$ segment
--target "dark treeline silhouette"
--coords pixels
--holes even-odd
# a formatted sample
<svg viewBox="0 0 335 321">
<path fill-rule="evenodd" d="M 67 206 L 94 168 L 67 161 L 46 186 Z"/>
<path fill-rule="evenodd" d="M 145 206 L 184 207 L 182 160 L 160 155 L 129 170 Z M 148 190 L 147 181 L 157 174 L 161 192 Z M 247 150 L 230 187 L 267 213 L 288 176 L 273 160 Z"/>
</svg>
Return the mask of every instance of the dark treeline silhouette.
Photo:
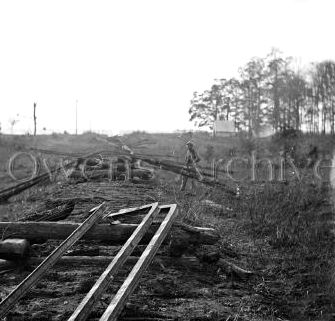
<svg viewBox="0 0 335 321">
<path fill-rule="evenodd" d="M 314 133 L 334 133 L 335 109 L 335 62 L 329 60 L 311 64 L 304 71 L 294 67 L 294 59 L 290 57 L 283 57 L 279 49 L 274 49 L 264 58 L 253 58 L 243 67 L 239 69 L 239 77 L 237 78 L 215 80 L 210 90 L 206 90 L 202 93 L 195 92 L 191 101 L 191 105 L 189 110 L 190 118 L 198 127 L 207 126 L 211 128 L 214 120 L 233 120 L 237 130 L 245 130 L 250 133 L 253 131 L 257 132 L 263 124 L 270 124 L 276 132 L 290 129 L 301 130 Z"/>
</svg>

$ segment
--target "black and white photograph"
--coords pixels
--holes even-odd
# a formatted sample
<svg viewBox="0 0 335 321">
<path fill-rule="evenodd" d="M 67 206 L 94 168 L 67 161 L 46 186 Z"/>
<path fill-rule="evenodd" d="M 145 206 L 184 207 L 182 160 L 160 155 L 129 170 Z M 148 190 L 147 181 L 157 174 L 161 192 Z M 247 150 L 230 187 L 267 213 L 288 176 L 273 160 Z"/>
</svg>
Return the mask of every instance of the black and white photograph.
<svg viewBox="0 0 335 321">
<path fill-rule="evenodd" d="M 335 2 L 331 0 L 57 0 L 0 0 L 0 321 L 335 321 Z"/>
</svg>

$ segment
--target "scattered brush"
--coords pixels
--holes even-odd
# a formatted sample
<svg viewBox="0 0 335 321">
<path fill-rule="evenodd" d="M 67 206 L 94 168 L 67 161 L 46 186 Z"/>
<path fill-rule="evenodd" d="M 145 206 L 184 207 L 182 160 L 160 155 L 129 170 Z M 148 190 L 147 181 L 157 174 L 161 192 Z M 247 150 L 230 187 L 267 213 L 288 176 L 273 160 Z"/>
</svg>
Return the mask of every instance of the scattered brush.
<svg viewBox="0 0 335 321">
<path fill-rule="evenodd" d="M 45 205 L 41 208 L 35 211 L 24 216 L 23 218 L 19 219 L 19 221 L 57 221 L 62 220 L 68 217 L 72 212 L 75 206 L 75 200 L 68 200 L 66 201 L 59 201 L 52 203 L 52 201 L 47 201 Z"/>
<path fill-rule="evenodd" d="M 255 190 L 244 206 L 244 213 L 248 214 L 245 223 L 245 227 L 254 240 L 266 240 L 272 249 L 268 256 L 266 270 L 269 284 L 280 282 L 283 294 L 288 302 L 284 305 L 278 304 L 277 308 L 282 311 L 291 306 L 289 314 L 304 318 L 312 314 L 315 320 L 323 314 L 332 313 L 330 301 L 333 293 L 331 280 L 335 274 L 331 272 L 334 259 L 334 237 L 331 231 L 332 207 L 328 200 L 329 194 L 329 189 L 311 184 L 304 184 L 297 182 L 291 182 L 287 184 L 266 184 L 262 190 Z M 297 295 L 306 301 L 306 307 L 295 307 Z M 322 302 L 315 303 L 315 299 L 322 296 Z"/>
</svg>

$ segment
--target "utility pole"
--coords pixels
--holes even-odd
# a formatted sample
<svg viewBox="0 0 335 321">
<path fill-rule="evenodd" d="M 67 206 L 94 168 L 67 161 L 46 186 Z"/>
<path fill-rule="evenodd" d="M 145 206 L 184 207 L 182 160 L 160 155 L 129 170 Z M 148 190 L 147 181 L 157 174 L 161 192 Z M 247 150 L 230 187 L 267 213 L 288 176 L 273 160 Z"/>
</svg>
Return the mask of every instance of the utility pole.
<svg viewBox="0 0 335 321">
<path fill-rule="evenodd" d="M 76 136 L 77 134 L 77 110 L 78 100 L 76 100 Z"/>
<path fill-rule="evenodd" d="M 34 104 L 34 111 L 33 115 L 34 119 L 34 136 L 36 136 L 36 105 L 37 105 L 35 101 Z"/>
</svg>

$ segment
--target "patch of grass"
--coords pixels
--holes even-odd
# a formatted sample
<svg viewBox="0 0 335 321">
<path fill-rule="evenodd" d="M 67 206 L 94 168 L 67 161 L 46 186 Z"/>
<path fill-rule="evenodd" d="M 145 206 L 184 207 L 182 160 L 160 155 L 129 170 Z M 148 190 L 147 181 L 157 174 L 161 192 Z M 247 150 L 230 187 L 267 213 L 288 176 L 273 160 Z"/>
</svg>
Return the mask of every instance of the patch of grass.
<svg viewBox="0 0 335 321">
<path fill-rule="evenodd" d="M 285 184 L 266 184 L 262 190 L 254 190 L 249 199 L 245 209 L 247 213 L 248 219 L 247 224 L 253 235 L 267 237 L 269 241 L 273 246 L 285 248 L 288 247 L 293 250 L 300 250 L 309 248 L 315 246 L 319 246 L 329 233 L 329 226 L 320 213 L 325 206 L 328 195 L 324 189 L 311 184 L 303 184 L 295 181 Z"/>
<path fill-rule="evenodd" d="M 271 249 L 262 254 L 268 256 L 264 263 L 265 274 L 268 284 L 267 291 L 272 291 L 271 284 L 280 282 L 281 292 L 285 296 L 286 304 L 277 308 L 289 314 L 296 320 L 324 320 L 325 315 L 334 312 L 334 303 L 332 297 L 334 290 L 332 286 L 334 255 L 334 236 L 331 231 L 333 218 L 332 211 L 332 205 L 329 201 L 329 191 L 328 186 L 319 186 L 312 184 L 292 182 L 285 184 L 266 184 L 263 189 L 254 190 L 245 204 L 244 211 L 246 218 L 244 225 L 247 231 L 254 240 L 266 240 Z"/>
</svg>

